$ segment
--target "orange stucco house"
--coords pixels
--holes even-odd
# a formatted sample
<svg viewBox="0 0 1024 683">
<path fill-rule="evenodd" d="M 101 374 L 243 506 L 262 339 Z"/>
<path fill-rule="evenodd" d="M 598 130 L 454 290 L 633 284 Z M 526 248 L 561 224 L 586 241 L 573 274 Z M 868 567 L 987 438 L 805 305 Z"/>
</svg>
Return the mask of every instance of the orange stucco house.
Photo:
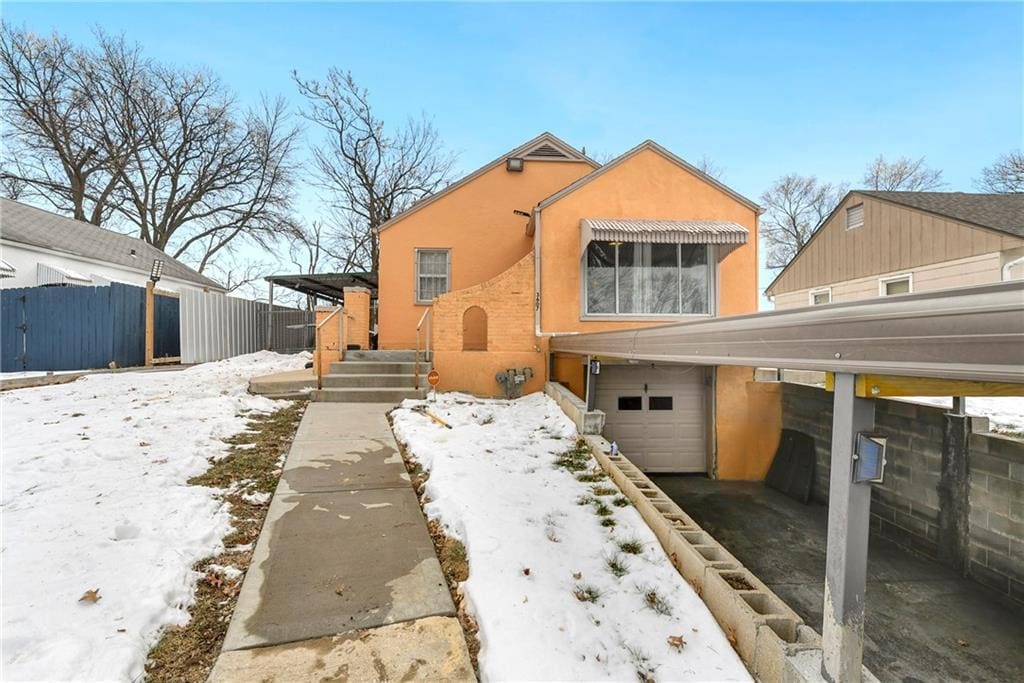
<svg viewBox="0 0 1024 683">
<path fill-rule="evenodd" d="M 524 391 L 542 390 L 546 381 L 560 382 L 607 416 L 606 434 L 650 471 L 705 471 L 724 478 L 761 478 L 775 445 L 757 436 L 762 404 L 771 400 L 752 382 L 754 369 L 605 363 L 594 375 L 585 358 L 548 354 L 552 335 L 635 327 L 757 311 L 757 205 L 650 140 L 602 166 L 547 132 L 510 151 L 442 191 L 423 200 L 379 228 L 378 348 L 412 349 L 429 334 L 434 369 L 440 373 L 440 388 L 493 396 L 503 393 L 495 375 L 507 369 L 531 369 Z"/>
</svg>

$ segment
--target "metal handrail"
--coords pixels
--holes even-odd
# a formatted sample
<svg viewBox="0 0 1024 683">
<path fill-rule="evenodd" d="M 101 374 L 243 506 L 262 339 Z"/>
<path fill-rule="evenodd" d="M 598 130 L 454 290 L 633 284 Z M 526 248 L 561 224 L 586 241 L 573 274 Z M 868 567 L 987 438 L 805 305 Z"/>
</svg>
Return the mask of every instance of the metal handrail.
<svg viewBox="0 0 1024 683">
<path fill-rule="evenodd" d="M 429 358 L 430 352 L 431 320 L 432 305 L 426 309 L 420 319 L 416 327 L 416 346 L 414 358 L 415 363 L 414 370 L 414 389 L 419 389 L 420 365 L 421 333 L 422 328 L 426 323 L 426 341 L 425 345 L 426 353 L 426 357 Z"/>
<path fill-rule="evenodd" d="M 337 307 L 327 316 L 323 320 L 316 324 L 315 333 L 315 346 L 316 356 L 314 364 L 317 381 L 317 389 L 321 391 L 322 387 L 322 351 L 320 337 L 320 329 L 335 316 L 345 311 L 344 307 Z M 342 334 L 343 329 L 343 318 L 339 323 L 339 350 L 344 341 Z"/>
</svg>

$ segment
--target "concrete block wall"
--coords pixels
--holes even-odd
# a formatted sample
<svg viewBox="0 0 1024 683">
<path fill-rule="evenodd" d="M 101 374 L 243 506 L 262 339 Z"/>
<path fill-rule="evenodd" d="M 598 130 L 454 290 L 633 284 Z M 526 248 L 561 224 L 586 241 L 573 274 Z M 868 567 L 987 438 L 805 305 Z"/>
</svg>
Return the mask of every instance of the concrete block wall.
<svg viewBox="0 0 1024 683">
<path fill-rule="evenodd" d="M 1024 444 L 1022 440 L 985 432 L 988 420 L 965 417 L 969 434 L 966 455 L 967 482 L 943 475 L 944 430 L 947 424 L 947 409 L 893 400 L 876 399 L 876 432 L 887 436 L 887 464 L 883 483 L 872 486 L 871 533 L 956 568 L 970 578 L 1024 603 Z M 819 387 L 784 383 L 782 401 L 783 427 L 806 433 L 815 439 L 816 457 L 812 498 L 826 504 L 828 499 L 831 450 L 832 394 Z M 957 542 L 956 519 L 957 515 L 967 515 L 966 536 Z"/>
<path fill-rule="evenodd" d="M 975 580 L 1007 594 L 1017 601 L 1024 602 L 1024 443 L 1017 439 L 989 433 L 970 434 L 970 472 L 969 495 L 970 499 L 967 571 Z"/>
</svg>

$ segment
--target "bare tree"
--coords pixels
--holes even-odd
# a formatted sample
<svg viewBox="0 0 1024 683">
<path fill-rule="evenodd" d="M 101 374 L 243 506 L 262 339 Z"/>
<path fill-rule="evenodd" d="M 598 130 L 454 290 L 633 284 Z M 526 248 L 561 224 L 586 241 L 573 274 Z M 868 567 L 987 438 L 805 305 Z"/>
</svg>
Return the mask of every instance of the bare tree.
<svg viewBox="0 0 1024 683">
<path fill-rule="evenodd" d="M 327 199 L 333 211 L 332 223 L 350 240 L 350 252 L 360 255 L 350 260 L 360 268 L 376 271 L 378 266 L 378 243 L 375 229 L 412 205 L 415 201 L 444 187 L 450 179 L 455 157 L 445 149 L 433 124 L 424 117 L 408 119 L 402 127 L 390 132 L 373 111 L 367 90 L 356 83 L 351 73 L 331 68 L 324 82 L 299 78 L 298 72 L 293 72 L 293 79 L 308 104 L 302 115 L 325 131 L 324 143 L 313 148 L 313 157 L 320 184 L 328 193 Z"/>
<path fill-rule="evenodd" d="M 21 183 L 25 194 L 37 196 L 76 219 L 100 225 L 118 204 L 118 176 L 128 156 L 140 144 L 129 121 L 128 95 L 147 68 L 137 47 L 97 32 L 98 49 L 91 51 L 76 47 L 57 34 L 44 38 L 4 23 L 0 27 L 0 104 L 3 108 L 5 155 L 0 175 L 6 184 Z"/>
<path fill-rule="evenodd" d="M 718 164 L 705 153 L 694 165 L 706 175 L 716 180 L 721 180 L 724 174 L 724 168 Z"/>
<path fill-rule="evenodd" d="M 189 258 L 201 273 L 214 258 L 236 240 L 247 239 L 266 249 L 279 237 L 290 233 L 289 210 L 295 169 L 291 159 L 299 130 L 289 124 L 283 101 L 265 102 L 256 111 L 240 112 L 221 82 L 209 73 L 153 67 L 149 89 L 134 99 L 144 143 L 137 149 L 119 175 L 126 197 L 119 211 L 137 230 L 140 238 L 178 258 Z"/>
<path fill-rule="evenodd" d="M 974 182 L 978 189 L 984 192 L 1004 194 L 1019 193 L 1024 192 L 1024 153 L 1020 150 L 1013 150 L 1001 156 L 991 165 L 982 169 L 982 176 Z"/>
<path fill-rule="evenodd" d="M 942 171 L 926 167 L 924 157 L 914 160 L 907 157 L 901 157 L 892 162 L 887 162 L 881 154 L 866 167 L 862 182 L 866 188 L 874 190 L 891 191 L 912 191 L 919 192 L 939 189 L 943 187 Z"/>
<path fill-rule="evenodd" d="M 807 177 L 790 174 L 777 179 L 759 198 L 766 211 L 761 218 L 761 234 L 766 246 L 767 268 L 774 269 L 785 267 L 802 247 L 807 243 L 820 225 L 847 192 L 847 186 L 821 182 L 814 176 Z"/>
</svg>

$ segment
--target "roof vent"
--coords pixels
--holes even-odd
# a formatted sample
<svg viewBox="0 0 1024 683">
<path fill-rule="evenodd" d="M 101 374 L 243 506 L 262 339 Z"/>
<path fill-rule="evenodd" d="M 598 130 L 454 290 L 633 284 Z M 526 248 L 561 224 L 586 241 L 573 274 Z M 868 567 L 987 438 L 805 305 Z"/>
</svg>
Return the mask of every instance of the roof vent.
<svg viewBox="0 0 1024 683">
<path fill-rule="evenodd" d="M 532 157 L 555 158 L 561 158 L 568 159 L 569 156 L 549 143 L 544 143 L 533 149 L 526 155 Z"/>
</svg>

